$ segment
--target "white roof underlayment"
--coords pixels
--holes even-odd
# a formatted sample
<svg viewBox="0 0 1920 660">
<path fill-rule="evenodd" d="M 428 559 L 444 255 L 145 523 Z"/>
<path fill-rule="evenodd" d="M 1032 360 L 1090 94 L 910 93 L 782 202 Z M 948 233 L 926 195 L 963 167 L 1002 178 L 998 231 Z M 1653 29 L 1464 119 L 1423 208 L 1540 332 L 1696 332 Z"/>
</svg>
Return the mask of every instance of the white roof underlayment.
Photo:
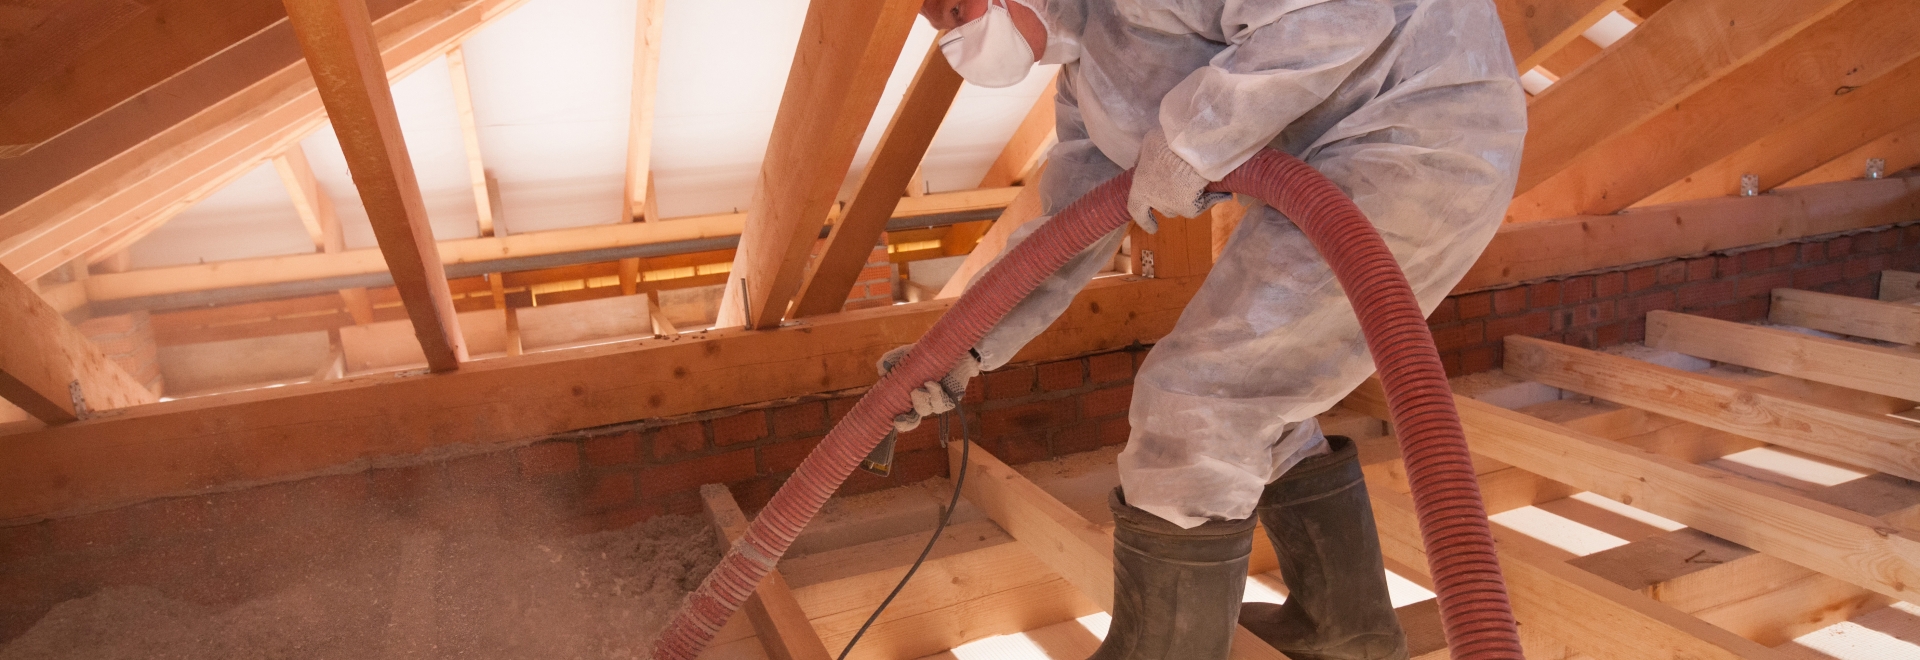
<svg viewBox="0 0 1920 660">
<path fill-rule="evenodd" d="M 637 3 L 633 0 L 531 0 L 462 43 L 484 166 L 498 184 L 495 228 L 509 234 L 621 222 Z M 749 205 L 809 0 L 666 0 L 654 124 L 652 165 L 660 214 L 666 218 L 743 210 Z M 132 266 L 139 268 L 309 252 L 312 246 L 271 163 L 263 165 L 175 217 L 131 248 Z M 446 240 L 477 236 L 477 213 L 447 62 L 441 57 L 393 84 L 395 104 L 436 238 Z M 1052 76 L 1055 67 L 1037 67 L 1021 85 L 1000 90 L 964 85 L 925 158 L 923 174 L 931 191 L 973 189 Z M 334 203 L 349 248 L 374 247 L 374 239 L 332 130 L 325 126 L 301 141 L 321 186 Z M 932 42 L 936 31 L 918 19 L 855 158 L 852 175 L 862 169 Z"/>
</svg>

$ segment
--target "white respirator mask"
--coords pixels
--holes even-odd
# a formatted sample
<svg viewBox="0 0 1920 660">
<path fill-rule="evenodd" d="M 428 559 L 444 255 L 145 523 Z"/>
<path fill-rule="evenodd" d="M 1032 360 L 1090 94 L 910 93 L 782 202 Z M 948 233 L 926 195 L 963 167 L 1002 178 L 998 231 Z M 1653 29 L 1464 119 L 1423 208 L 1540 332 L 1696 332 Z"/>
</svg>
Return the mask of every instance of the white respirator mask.
<svg viewBox="0 0 1920 660">
<path fill-rule="evenodd" d="M 980 17 L 951 30 L 941 38 L 939 45 L 948 62 L 968 82 L 986 88 L 1005 88 L 1021 82 L 1035 63 L 1036 57 L 1027 41 L 1015 25 L 1004 0 L 990 0 L 986 12 Z"/>
</svg>

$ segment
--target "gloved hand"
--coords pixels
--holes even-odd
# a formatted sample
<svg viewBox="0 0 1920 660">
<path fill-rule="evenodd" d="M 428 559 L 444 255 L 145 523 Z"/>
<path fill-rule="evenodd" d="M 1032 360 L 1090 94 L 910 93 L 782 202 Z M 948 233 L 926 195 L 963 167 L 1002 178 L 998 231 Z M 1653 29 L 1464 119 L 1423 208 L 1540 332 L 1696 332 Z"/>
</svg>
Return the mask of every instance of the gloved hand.
<svg viewBox="0 0 1920 660">
<path fill-rule="evenodd" d="M 935 416 L 953 410 L 964 393 L 968 381 L 981 372 L 979 356 L 969 349 L 945 376 L 938 381 L 929 381 L 910 392 L 913 410 L 897 415 L 893 421 L 896 431 L 905 432 L 916 428 L 924 417 Z M 891 350 L 882 356 L 877 365 L 880 375 L 884 377 L 910 352 L 912 345 L 904 345 Z"/>
<path fill-rule="evenodd" d="M 1149 212 L 1150 208 L 1170 217 L 1196 217 L 1209 206 L 1229 196 L 1221 193 L 1206 193 L 1203 189 L 1212 182 L 1199 173 L 1179 155 L 1171 151 L 1163 130 L 1157 126 L 1145 134 L 1136 164 L 1127 206 L 1131 218 L 1147 233 L 1157 232 L 1157 221 Z"/>
</svg>

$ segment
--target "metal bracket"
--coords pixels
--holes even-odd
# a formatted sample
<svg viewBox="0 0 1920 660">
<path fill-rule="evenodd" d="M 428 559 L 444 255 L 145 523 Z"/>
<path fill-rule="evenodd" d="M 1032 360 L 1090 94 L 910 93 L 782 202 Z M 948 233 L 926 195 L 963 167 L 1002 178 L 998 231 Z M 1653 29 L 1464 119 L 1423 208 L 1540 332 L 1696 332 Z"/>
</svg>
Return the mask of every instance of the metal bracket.
<svg viewBox="0 0 1920 660">
<path fill-rule="evenodd" d="M 76 418 L 82 420 L 88 419 L 90 416 L 80 381 L 78 379 L 69 382 L 69 392 L 72 405 Z"/>
<path fill-rule="evenodd" d="M 1740 179 L 1740 196 L 1745 197 L 1750 197 L 1757 196 L 1760 192 L 1760 180 L 1758 175 L 1750 173 L 1743 175 Z"/>
<path fill-rule="evenodd" d="M 1886 161 L 1881 158 L 1869 158 L 1866 163 L 1865 174 L 1865 179 L 1882 179 L 1885 175 Z"/>
<path fill-rule="evenodd" d="M 1155 259 L 1153 250 L 1143 250 L 1141 252 L 1141 276 L 1148 279 L 1156 279 L 1155 268 Z"/>
</svg>

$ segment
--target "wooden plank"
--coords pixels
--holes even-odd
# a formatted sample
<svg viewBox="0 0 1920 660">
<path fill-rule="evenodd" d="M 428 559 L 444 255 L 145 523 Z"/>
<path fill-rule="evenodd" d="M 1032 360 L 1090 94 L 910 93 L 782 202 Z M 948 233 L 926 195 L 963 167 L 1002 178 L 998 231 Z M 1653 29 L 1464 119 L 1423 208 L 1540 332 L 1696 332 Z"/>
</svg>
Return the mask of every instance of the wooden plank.
<svg viewBox="0 0 1920 660">
<path fill-rule="evenodd" d="M 1615 44 L 1607 55 L 1549 87 L 1529 103 L 1529 133 L 1523 156 L 1516 195 L 1522 195 L 1572 163 L 1576 158 L 1609 137 L 1628 131 L 1736 69 L 1852 0 L 1692 0 L 1664 9 Z"/>
<path fill-rule="evenodd" d="M 1807 498 L 1794 492 L 1644 451 L 1472 399 L 1455 396 L 1473 451 L 1522 469 L 1614 499 L 1708 533 L 1895 598 L 1913 599 L 1920 590 L 1920 540 L 1877 519 Z M 1346 404 L 1369 414 L 1386 415 L 1384 395 L 1373 380 L 1349 397 Z"/>
<path fill-rule="evenodd" d="M 594 340 L 611 340 L 655 335 L 648 308 L 649 299 L 645 296 L 615 296 L 589 301 L 522 308 L 516 310 L 519 334 L 525 350 L 533 350 Z"/>
<path fill-rule="evenodd" d="M 1523 627 L 1596 657 L 1693 659 L 1698 658 L 1782 658 L 1786 656 L 1557 560 L 1554 551 L 1530 537 L 1496 526 L 1495 532 L 1501 564 L 1516 617 Z M 1406 495 L 1382 489 L 1370 492 L 1383 553 L 1395 564 L 1427 577 L 1427 564 L 1411 499 Z"/>
<path fill-rule="evenodd" d="M 415 369 L 426 366 L 426 358 L 419 345 L 409 320 L 400 319 L 338 328 L 346 359 L 346 368 L 349 373 L 362 373 Z M 504 355 L 508 352 L 505 322 L 501 314 L 491 308 L 459 313 L 464 343 L 475 357 Z"/>
<path fill-rule="evenodd" d="M 1540 65 L 1610 13 L 1622 7 L 1627 0 L 1497 0 L 1495 6 L 1505 30 L 1509 46 L 1518 71 L 1524 73 Z"/>
<path fill-rule="evenodd" d="M 0 86 L 0 158 L 17 157 L 91 119 L 122 102 L 274 24 L 282 15 L 272 2 L 201 3 L 188 0 L 161 0 L 153 2 L 84 2 L 59 4 L 57 16 L 20 35 L 11 35 L 0 69 L 11 72 Z"/>
<path fill-rule="evenodd" d="M 796 318 L 826 314 L 840 311 L 875 245 L 881 240 L 884 229 L 945 117 L 964 79 L 949 66 L 937 43 L 929 47 L 916 74 L 861 175 L 849 204 L 833 221 L 831 233 L 810 268 L 793 304 L 791 315 Z"/>
<path fill-rule="evenodd" d="M 1114 569 L 1111 549 L 1113 542 L 1109 535 L 983 449 L 975 446 L 970 452 L 963 495 L 1068 582 L 1104 610 L 1112 611 Z M 1282 660 L 1286 657 L 1242 627 L 1236 627 L 1230 657 L 1243 659 L 1260 658 Z M 962 443 L 949 444 L 951 473 L 959 474 Z"/>
<path fill-rule="evenodd" d="M 286 7 L 356 184 L 384 258 L 400 292 L 430 370 L 453 371 L 467 355 L 421 193 L 400 128 L 386 74 L 363 0 L 285 0 Z"/>
<path fill-rule="evenodd" d="M 928 301 L 815 318 L 774 332 L 715 330 L 697 334 L 474 362 L 451 374 L 381 375 L 135 407 L 119 415 L 10 436 L 0 447 L 0 521 L 32 520 L 65 512 L 98 510 L 164 496 L 189 494 L 224 484 L 283 480 L 388 456 L 411 456 L 440 446 L 476 451 L 568 431 L 871 385 L 877 379 L 872 365 L 885 350 L 916 341 L 951 304 L 946 301 Z M 1025 362 L 1153 342 L 1169 331 L 1200 280 L 1104 278 L 1089 285 L 1063 317 L 1013 359 Z"/>
<path fill-rule="evenodd" d="M 1826 407 L 1796 397 L 1745 386 L 1704 375 L 1514 334 L 1505 340 L 1505 370 L 1509 374 L 1830 459 L 1912 479 L 1920 478 L 1920 426 Z"/>
<path fill-rule="evenodd" d="M 637 7 L 627 158 L 625 196 L 630 220 L 658 220 L 648 205 L 654 189 L 651 174 L 651 154 L 660 50 L 663 32 L 665 0 L 642 0 Z"/>
<path fill-rule="evenodd" d="M 1637 125 L 1597 143 L 1515 197 L 1507 215 L 1511 223 L 1581 214 L 1609 214 L 1648 198 L 1659 190 L 1763 137 L 1775 129 L 1815 110 L 1841 90 L 1865 85 L 1915 58 L 1920 49 L 1909 37 L 1920 29 L 1920 17 L 1906 0 L 1854 0 L 1778 45 L 1684 98 L 1686 102 L 1666 106 Z M 1742 2 L 1737 13 L 1727 14 L 1719 22 L 1736 26 L 1708 28 L 1715 34 L 1735 32 L 1767 20 L 1762 13 L 1775 3 Z M 1618 89 L 1587 98 L 1584 114 L 1597 117 L 1620 112 Z M 1657 17 L 1628 35 L 1613 51 L 1573 77 L 1582 77 L 1622 54 L 1627 42 L 1661 22 Z M 1532 114 L 1532 127 L 1545 127 L 1547 121 L 1565 121 L 1574 117 Z M 1785 3 L 1811 12 L 1835 3 L 1799 1 Z M 1688 1 L 1660 13 L 1662 18 L 1704 3 Z M 1558 83 L 1536 100 L 1534 107 L 1565 85 L 1571 80 Z M 1534 155 L 1530 143 L 1526 157 Z"/>
<path fill-rule="evenodd" d="M 457 113 L 461 127 L 468 171 L 475 199 L 479 236 L 486 237 L 495 235 L 495 215 L 480 146 L 478 130 L 470 89 L 469 78 L 463 50 L 456 47 L 447 53 L 446 60 Z"/>
<path fill-rule="evenodd" d="M 1454 292 L 1468 292 L 1599 269 L 1705 254 L 1720 250 L 1903 222 L 1920 216 L 1920 177 L 1898 177 L 1879 180 L 1850 181 L 1782 190 L 1755 197 L 1718 198 L 1627 210 L 1618 214 L 1577 216 L 1503 226 Z"/>
<path fill-rule="evenodd" d="M 1145 260 L 1151 255 L 1154 264 L 1153 277 L 1181 277 L 1207 274 L 1212 267 L 1213 227 L 1214 209 L 1209 209 L 1196 218 L 1161 218 L 1157 233 L 1147 234 L 1134 223 L 1128 226 L 1132 250 L 1130 257 L 1132 273 L 1145 274 Z"/>
<path fill-rule="evenodd" d="M 23 157 L 0 160 L 0 199 L 0 261 L 22 275 L 37 276 L 125 232 L 127 227 L 113 223 L 139 223 L 181 200 L 205 193 L 251 169 L 322 125 L 324 109 L 290 32 L 273 33 L 276 27 L 217 56 L 218 64 L 193 68 Z M 398 79 L 431 61 L 460 40 L 525 0 L 484 0 L 464 4 L 449 0 L 415 0 L 388 13 L 376 25 L 391 79 Z"/>
<path fill-rule="evenodd" d="M 21 280 L 0 267 L 0 335 L 7 338 L 0 346 L 0 396 L 45 423 L 56 424 L 83 419 L 102 412 L 157 401 L 157 397 L 113 362 Z"/>
<path fill-rule="evenodd" d="M 1651 347 L 1679 352 L 1702 358 L 1914 401 L 1920 401 L 1920 354 L 1858 343 L 1811 336 L 1800 333 L 1664 311 L 1648 313 L 1645 344 Z"/>
<path fill-rule="evenodd" d="M 1774 289 L 1769 317 L 1771 322 L 1902 344 L 1920 344 L 1920 306 L 1793 289 Z"/>
<path fill-rule="evenodd" d="M 824 660 L 831 658 L 820 637 L 814 630 L 779 570 L 770 570 L 753 595 L 749 596 L 742 609 L 751 619 L 760 641 L 769 658 L 776 660 Z M 700 488 L 702 503 L 710 522 L 719 533 L 716 540 L 723 552 L 745 534 L 749 522 L 724 484 L 708 484 Z"/>
<path fill-rule="evenodd" d="M 660 337 L 676 337 L 680 332 L 670 320 L 663 314 L 656 297 L 649 296 L 647 312 L 654 335 Z"/>
<path fill-rule="evenodd" d="M 1903 171 L 1920 164 L 1920 121 L 1915 121 L 1881 136 L 1875 140 L 1793 179 L 1782 185 L 1789 187 L 1853 180 L 1865 177 L 1867 159 L 1880 159 L 1885 163 L 1883 173 L 1891 174 Z"/>
<path fill-rule="evenodd" d="M 1920 298 L 1920 273 L 1914 273 L 1888 270 L 1881 273 L 1880 285 L 1877 294 L 1877 299 L 1890 302 L 1915 302 L 1915 298 Z M 1917 400 L 1912 397 L 1906 397 L 1910 400 Z"/>
<path fill-rule="evenodd" d="M 1912 60 L 1893 72 L 1881 76 L 1846 94 L 1828 97 L 1813 113 L 1783 125 L 1763 137 L 1668 186 L 1637 204 L 1646 205 L 1740 194 L 1740 178 L 1747 174 L 1758 175 L 1761 190 L 1773 189 L 1906 125 L 1920 120 L 1920 60 Z M 1864 159 L 1854 167 L 1856 176 L 1864 171 Z"/>
<path fill-rule="evenodd" d="M 779 109 L 720 310 L 719 327 L 746 326 L 762 330 L 780 325 L 800 285 L 807 257 L 832 205 L 911 27 L 918 4 L 909 0 L 812 0 Z"/>
</svg>

